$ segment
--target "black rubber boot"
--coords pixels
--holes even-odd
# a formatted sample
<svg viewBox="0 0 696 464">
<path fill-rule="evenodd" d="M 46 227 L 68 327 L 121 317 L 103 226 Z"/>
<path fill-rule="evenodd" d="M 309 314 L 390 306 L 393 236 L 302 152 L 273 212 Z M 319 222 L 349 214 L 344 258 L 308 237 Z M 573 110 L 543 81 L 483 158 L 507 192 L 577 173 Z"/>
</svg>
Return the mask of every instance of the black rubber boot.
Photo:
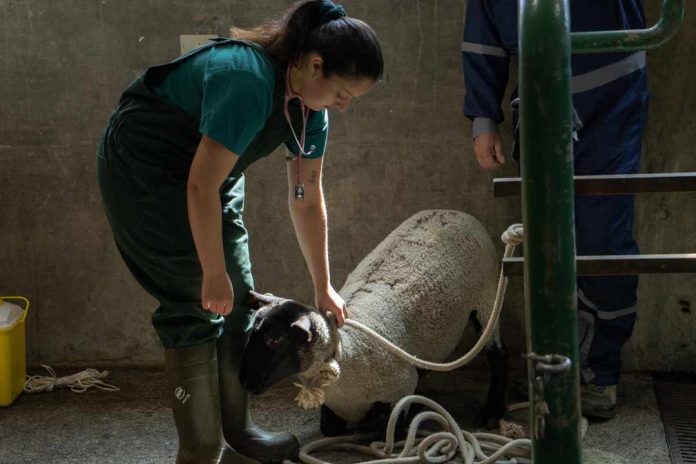
<svg viewBox="0 0 696 464">
<path fill-rule="evenodd" d="M 222 433 L 220 413 L 219 384 L 217 370 L 216 341 L 212 341 L 204 344 L 182 348 L 165 350 L 165 363 L 171 400 L 179 441 L 176 464 L 258 464 L 258 462 L 243 456 L 233 450 L 225 441 Z"/>
<path fill-rule="evenodd" d="M 245 332 L 248 321 L 242 308 L 235 308 L 226 319 L 224 334 L 218 339 L 218 355 L 222 419 L 222 425 L 225 439 L 232 447 L 240 453 L 264 463 L 272 463 L 281 462 L 285 459 L 296 460 L 299 454 L 299 442 L 296 436 L 290 433 L 274 433 L 268 432 L 259 427 L 252 421 L 249 409 L 249 394 L 241 385 L 239 381 L 239 371 L 245 339 Z"/>
</svg>

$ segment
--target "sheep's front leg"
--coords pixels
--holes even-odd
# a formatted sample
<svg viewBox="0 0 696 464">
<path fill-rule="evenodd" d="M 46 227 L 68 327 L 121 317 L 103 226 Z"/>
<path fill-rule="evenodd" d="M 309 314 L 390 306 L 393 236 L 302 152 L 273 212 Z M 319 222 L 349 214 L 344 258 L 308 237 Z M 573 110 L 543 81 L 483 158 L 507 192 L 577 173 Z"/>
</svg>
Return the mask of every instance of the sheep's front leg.
<svg viewBox="0 0 696 464">
<path fill-rule="evenodd" d="M 362 419 L 356 423 L 350 423 L 342 418 L 325 405 L 321 405 L 320 428 L 321 432 L 326 436 L 337 436 L 351 433 L 368 434 L 376 434 L 381 436 L 383 440 L 386 440 L 386 432 L 393 405 L 381 402 L 375 402 L 371 406 Z M 415 414 L 409 414 L 403 410 L 397 421 L 394 433 L 396 441 L 405 439 L 407 434 L 409 423 Z M 414 411 L 419 410 L 412 405 L 409 411 Z"/>
<path fill-rule="evenodd" d="M 361 421 L 356 426 L 356 432 L 363 434 L 369 434 L 376 433 L 384 441 L 388 440 L 386 435 L 389 421 L 394 405 L 389 403 L 379 402 L 374 402 Z M 409 409 L 402 411 L 397 420 L 394 432 L 394 437 L 396 441 L 405 440 L 407 434 L 410 421 L 415 415 L 410 412 L 417 410 L 411 405 Z"/>
<path fill-rule="evenodd" d="M 320 415 L 320 430 L 324 436 L 338 436 L 346 433 L 347 421 L 336 414 L 329 408 L 325 405 L 322 405 Z"/>
</svg>

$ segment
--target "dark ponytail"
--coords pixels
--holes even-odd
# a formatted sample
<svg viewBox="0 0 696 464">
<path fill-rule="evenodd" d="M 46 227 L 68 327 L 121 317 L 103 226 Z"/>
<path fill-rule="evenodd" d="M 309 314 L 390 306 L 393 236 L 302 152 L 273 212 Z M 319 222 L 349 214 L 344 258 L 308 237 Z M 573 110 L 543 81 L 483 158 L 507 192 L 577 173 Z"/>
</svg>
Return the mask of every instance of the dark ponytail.
<svg viewBox="0 0 696 464">
<path fill-rule="evenodd" d="M 374 32 L 369 25 L 355 18 L 346 17 L 343 9 L 327 0 L 310 0 L 299 2 L 286 11 L 280 19 L 248 30 L 231 28 L 232 37 L 257 43 L 282 62 L 295 62 L 304 54 L 315 52 L 321 55 L 324 63 L 323 71 L 326 76 L 337 75 L 345 77 L 358 77 L 379 80 L 383 73 L 383 59 L 380 45 Z"/>
</svg>

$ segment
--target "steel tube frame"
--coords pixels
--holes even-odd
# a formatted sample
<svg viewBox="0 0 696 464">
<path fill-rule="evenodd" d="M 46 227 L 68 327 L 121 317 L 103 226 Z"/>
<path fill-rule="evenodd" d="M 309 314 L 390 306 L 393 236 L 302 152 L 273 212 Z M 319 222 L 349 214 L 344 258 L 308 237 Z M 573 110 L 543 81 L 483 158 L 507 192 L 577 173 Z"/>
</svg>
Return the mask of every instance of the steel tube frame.
<svg viewBox="0 0 696 464">
<path fill-rule="evenodd" d="M 576 196 L 585 195 L 606 195 L 660 193 L 671 192 L 691 192 L 696 191 L 696 172 L 682 172 L 678 173 L 628 174 L 574 176 L 574 187 Z M 494 179 L 493 195 L 497 197 L 516 196 L 520 195 L 521 177 L 499 178 Z"/>
<path fill-rule="evenodd" d="M 653 26 L 647 29 L 639 30 L 606 31 L 598 32 L 579 32 L 571 34 L 572 53 L 628 52 L 653 49 L 658 47 L 670 39 L 678 30 L 683 20 L 685 4 L 686 0 L 663 0 L 660 20 Z"/>
</svg>

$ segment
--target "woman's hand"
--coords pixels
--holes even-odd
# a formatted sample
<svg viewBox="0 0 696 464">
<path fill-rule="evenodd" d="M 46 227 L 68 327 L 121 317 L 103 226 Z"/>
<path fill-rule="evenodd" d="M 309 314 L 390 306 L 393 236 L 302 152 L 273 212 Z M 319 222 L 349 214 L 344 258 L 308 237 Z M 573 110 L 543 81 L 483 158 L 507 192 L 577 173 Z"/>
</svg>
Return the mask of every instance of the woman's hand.
<svg viewBox="0 0 696 464">
<path fill-rule="evenodd" d="M 228 315 L 232 311 L 234 299 L 234 293 L 232 284 L 227 273 L 225 272 L 219 274 L 203 275 L 201 302 L 204 309 L 224 316 Z"/>
<path fill-rule="evenodd" d="M 315 293 L 315 300 L 317 308 L 323 313 L 330 311 L 336 316 L 337 327 L 341 327 L 344 323 L 345 319 L 347 316 L 347 311 L 345 302 L 339 294 L 334 289 L 330 284 L 327 290 Z"/>
<path fill-rule="evenodd" d="M 225 316 L 231 312 L 234 299 L 234 294 L 231 282 L 227 274 L 222 236 L 222 212 L 219 189 L 227 175 L 235 166 L 238 156 L 211 138 L 202 136 L 189 172 L 187 187 L 187 197 L 189 221 L 203 273 L 203 279 L 201 291 L 201 304 L 204 309 Z"/>
</svg>

